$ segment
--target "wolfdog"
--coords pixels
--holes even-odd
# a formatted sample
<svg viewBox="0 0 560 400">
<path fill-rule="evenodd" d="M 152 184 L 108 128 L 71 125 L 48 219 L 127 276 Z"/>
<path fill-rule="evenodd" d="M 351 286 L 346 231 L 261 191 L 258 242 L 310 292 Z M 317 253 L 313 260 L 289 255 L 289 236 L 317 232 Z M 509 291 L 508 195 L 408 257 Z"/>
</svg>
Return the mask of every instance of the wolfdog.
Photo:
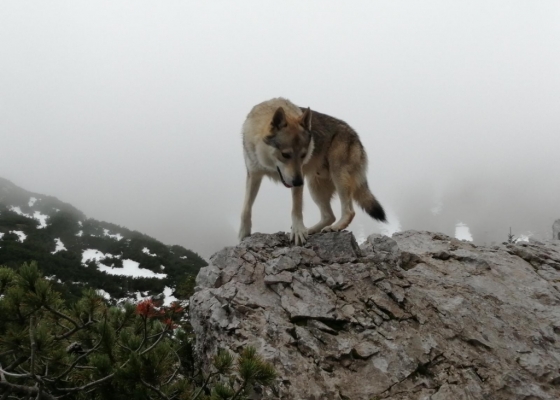
<svg viewBox="0 0 560 400">
<path fill-rule="evenodd" d="M 247 170 L 246 191 L 239 233 L 239 241 L 250 235 L 252 223 L 251 219 L 252 207 L 264 176 L 268 177 L 274 181 L 281 182 L 292 191 L 292 214 L 291 239 L 297 245 L 304 244 L 309 234 L 344 230 L 356 216 L 353 207 L 353 200 L 374 219 L 385 222 L 385 211 L 370 190 L 366 179 L 367 156 L 356 132 L 344 121 L 304 108 L 300 108 L 285 98 L 275 98 L 256 105 L 247 116 L 242 128 L 244 157 Z M 302 210 L 304 176 L 307 182 L 312 198 L 320 209 L 321 219 L 317 224 L 308 229 L 304 226 Z M 341 204 L 341 219 L 334 224 L 335 217 L 330 204 L 335 191 L 339 196 Z"/>
</svg>

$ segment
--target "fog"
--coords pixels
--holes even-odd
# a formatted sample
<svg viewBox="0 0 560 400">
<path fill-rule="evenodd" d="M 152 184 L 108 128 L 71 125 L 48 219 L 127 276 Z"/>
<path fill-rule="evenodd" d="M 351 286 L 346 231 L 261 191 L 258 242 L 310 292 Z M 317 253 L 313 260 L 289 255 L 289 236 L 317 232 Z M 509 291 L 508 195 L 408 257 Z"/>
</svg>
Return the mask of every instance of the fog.
<svg viewBox="0 0 560 400">
<path fill-rule="evenodd" d="M 31 191 L 52 195 L 72 204 L 90 216 L 141 231 L 169 244 L 180 244 L 207 256 L 227 245 L 235 244 L 245 184 L 240 128 L 251 106 L 278 95 L 347 121 L 359 134 L 369 155 L 369 185 L 388 213 L 390 225 L 379 224 L 360 211 L 349 228 L 359 235 L 408 229 L 437 230 L 453 236 L 457 223 L 466 223 L 475 242 L 505 241 L 509 232 L 550 238 L 552 221 L 560 217 L 560 4 L 556 1 L 523 2 L 511 1 L 428 2 L 240 1 L 236 2 L 70 1 L 27 2 L 14 0 L 0 2 L 0 175 Z M 290 229 L 291 195 L 284 187 L 264 181 L 254 208 L 253 231 L 272 232 Z M 307 194 L 304 215 L 307 226 L 315 223 L 319 213 Z"/>
</svg>

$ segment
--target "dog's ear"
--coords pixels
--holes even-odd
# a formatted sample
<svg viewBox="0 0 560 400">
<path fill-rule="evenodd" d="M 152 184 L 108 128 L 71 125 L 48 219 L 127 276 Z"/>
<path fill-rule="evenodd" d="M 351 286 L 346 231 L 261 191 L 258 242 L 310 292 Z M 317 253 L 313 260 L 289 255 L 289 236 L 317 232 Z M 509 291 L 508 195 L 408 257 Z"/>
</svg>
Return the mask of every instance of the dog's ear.
<svg viewBox="0 0 560 400">
<path fill-rule="evenodd" d="M 302 127 L 308 131 L 312 130 L 311 129 L 312 113 L 309 107 L 304 111 L 304 112 L 300 118 L 300 123 Z"/>
<path fill-rule="evenodd" d="M 288 125 L 287 124 L 286 116 L 284 111 L 282 107 L 279 107 L 275 112 L 272 119 L 271 124 L 272 128 L 278 130 L 283 128 Z"/>
</svg>

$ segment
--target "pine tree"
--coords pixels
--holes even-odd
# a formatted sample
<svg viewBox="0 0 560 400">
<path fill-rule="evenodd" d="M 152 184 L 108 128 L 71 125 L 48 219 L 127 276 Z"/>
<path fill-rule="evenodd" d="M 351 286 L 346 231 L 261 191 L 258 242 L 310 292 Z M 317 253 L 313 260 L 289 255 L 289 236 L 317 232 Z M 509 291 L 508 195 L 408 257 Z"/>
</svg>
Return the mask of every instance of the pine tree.
<svg viewBox="0 0 560 400">
<path fill-rule="evenodd" d="M 50 282 L 42 277 L 35 262 L 23 265 L 18 271 L 0 266 L 0 399 L 89 399 L 128 400 L 132 399 L 231 400 L 246 399 L 255 385 L 271 386 L 276 376 L 274 368 L 260 357 L 253 348 L 247 347 L 235 362 L 233 355 L 224 350 L 218 352 L 209 371 L 201 370 L 194 356 L 193 336 L 184 320 L 185 313 L 178 302 L 168 307 L 157 307 L 152 300 L 112 308 L 94 289 L 85 290 L 80 300 L 71 305 L 66 304 L 59 293 L 53 289 Z"/>
</svg>

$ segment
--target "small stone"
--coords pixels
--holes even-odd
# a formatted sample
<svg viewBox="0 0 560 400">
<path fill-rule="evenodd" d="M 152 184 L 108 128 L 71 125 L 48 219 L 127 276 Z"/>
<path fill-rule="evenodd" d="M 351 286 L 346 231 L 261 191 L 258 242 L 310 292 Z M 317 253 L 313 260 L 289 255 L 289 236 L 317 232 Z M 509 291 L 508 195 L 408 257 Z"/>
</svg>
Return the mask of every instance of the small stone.
<svg viewBox="0 0 560 400">
<path fill-rule="evenodd" d="M 380 348 L 369 342 L 362 342 L 354 347 L 353 352 L 354 350 L 354 356 L 358 358 L 365 359 L 366 359 L 379 352 Z"/>
<path fill-rule="evenodd" d="M 345 317 L 350 318 L 354 315 L 355 311 L 355 308 L 351 305 L 347 304 L 343 306 L 341 310 L 342 313 Z"/>
<path fill-rule="evenodd" d="M 368 237 L 368 241 L 372 242 L 374 251 L 380 251 L 392 253 L 395 253 L 399 251 L 399 247 L 396 241 L 389 237 L 384 235 L 380 236 L 372 236 Z"/>
<path fill-rule="evenodd" d="M 359 257 L 361 256 L 361 251 L 353 235 L 349 232 L 345 231 L 335 232 L 323 233 L 310 236 L 306 245 L 306 247 L 312 248 L 318 256 L 322 259 L 332 263 L 342 263 L 355 261 Z"/>
<path fill-rule="evenodd" d="M 293 279 L 293 277 L 291 273 L 287 271 L 284 271 L 274 275 L 266 275 L 264 278 L 264 283 L 268 285 L 279 283 L 291 283 Z"/>
<path fill-rule="evenodd" d="M 317 320 L 311 319 L 312 320 L 308 320 L 307 325 L 309 327 L 318 329 L 325 332 L 333 335 L 337 335 L 338 333 L 337 331 L 331 328 L 325 324 Z"/>
<path fill-rule="evenodd" d="M 277 274 L 283 271 L 291 271 L 297 269 L 297 264 L 290 258 L 286 256 L 281 256 L 271 260 L 266 263 L 265 268 L 265 274 Z"/>
</svg>

